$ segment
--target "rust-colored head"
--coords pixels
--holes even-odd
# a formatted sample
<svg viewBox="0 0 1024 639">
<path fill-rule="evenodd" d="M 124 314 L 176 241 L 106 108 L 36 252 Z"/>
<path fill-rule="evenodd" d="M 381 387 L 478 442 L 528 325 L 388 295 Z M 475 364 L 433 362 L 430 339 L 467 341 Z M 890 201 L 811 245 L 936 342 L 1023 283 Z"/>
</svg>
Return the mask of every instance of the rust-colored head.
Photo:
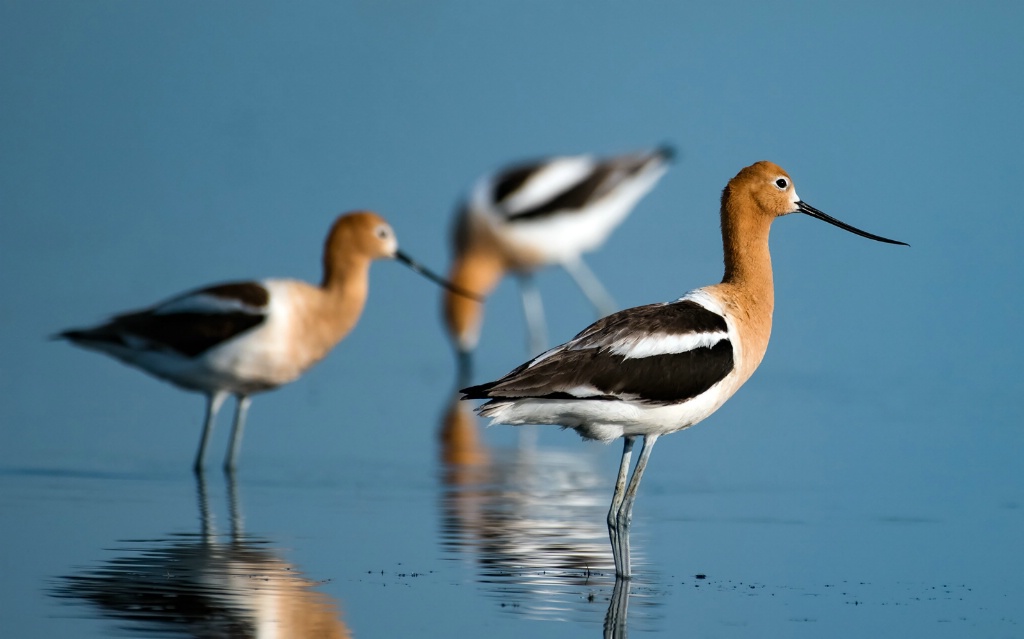
<svg viewBox="0 0 1024 639">
<path fill-rule="evenodd" d="M 744 168 L 733 178 L 729 181 L 722 194 L 722 211 L 729 210 L 745 216 L 765 216 L 773 218 L 798 211 L 796 204 L 799 200 L 791 179 L 787 172 L 773 162 L 761 161 Z"/>
<path fill-rule="evenodd" d="M 725 263 L 725 275 L 723 281 L 730 282 L 758 280 L 766 292 L 771 286 L 770 258 L 768 254 L 768 235 L 771 223 L 775 218 L 797 212 L 811 216 L 863 237 L 886 243 L 900 244 L 904 243 L 868 233 L 842 222 L 803 202 L 797 194 L 792 180 L 787 172 L 773 162 L 761 161 L 744 168 L 729 182 L 723 191 L 721 206 L 721 218 Z"/>
<path fill-rule="evenodd" d="M 458 294 L 479 300 L 472 292 L 454 286 L 400 250 L 394 232 L 389 224 L 377 214 L 369 211 L 357 211 L 342 215 L 336 220 L 327 237 L 324 254 L 324 286 L 328 286 L 331 282 L 344 280 L 345 274 L 367 269 L 370 262 L 376 259 L 387 258 L 396 259 L 424 277 Z"/>
<path fill-rule="evenodd" d="M 324 253 L 325 273 L 331 272 L 333 265 L 355 260 L 362 261 L 394 257 L 398 249 L 398 245 L 393 228 L 378 214 L 368 211 L 357 211 L 340 215 L 333 224 L 326 239 Z"/>
<path fill-rule="evenodd" d="M 505 259 L 486 226 L 475 222 L 464 210 L 456 221 L 453 245 L 454 258 L 449 274 L 449 279 L 454 285 L 485 298 L 496 286 L 507 270 Z M 470 353 L 477 345 L 483 318 L 484 302 L 448 291 L 444 295 L 443 304 L 444 320 L 454 346 L 462 354 Z"/>
<path fill-rule="evenodd" d="M 463 353 L 472 352 L 478 341 L 483 318 L 484 306 L 483 302 L 446 290 L 444 294 L 444 318 L 450 336 L 457 349 Z M 503 263 L 492 254 L 476 253 L 457 257 L 448 276 L 455 285 L 484 297 L 491 292 L 505 272 Z"/>
<path fill-rule="evenodd" d="M 723 229 L 728 224 L 741 224 L 760 218 L 770 220 L 787 214 L 799 212 L 829 223 L 852 233 L 881 242 L 906 245 L 902 242 L 871 234 L 844 223 L 807 204 L 799 198 L 789 174 L 778 165 L 768 161 L 760 161 L 741 170 L 727 185 L 722 196 Z"/>
<path fill-rule="evenodd" d="M 397 240 L 391 226 L 378 214 L 368 211 L 357 211 L 340 215 L 333 224 L 326 238 L 323 256 L 323 286 L 327 287 L 333 283 L 340 283 L 346 275 L 367 269 L 372 260 L 395 257 L 398 250 Z"/>
</svg>

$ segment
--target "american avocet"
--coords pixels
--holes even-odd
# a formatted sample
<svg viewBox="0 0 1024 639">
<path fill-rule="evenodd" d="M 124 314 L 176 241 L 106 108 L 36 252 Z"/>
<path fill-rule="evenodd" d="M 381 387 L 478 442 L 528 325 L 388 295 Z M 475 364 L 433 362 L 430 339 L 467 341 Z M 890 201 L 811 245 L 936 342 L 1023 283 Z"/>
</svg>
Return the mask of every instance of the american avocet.
<svg viewBox="0 0 1024 639">
<path fill-rule="evenodd" d="M 800 200 L 786 171 L 771 162 L 759 162 L 742 170 L 728 184 L 722 194 L 721 215 L 725 269 L 722 283 L 692 291 L 675 301 L 626 309 L 595 322 L 570 341 L 537 356 L 496 381 L 464 389 L 464 399 L 490 399 L 478 411 L 498 424 L 553 424 L 575 429 L 583 438 L 609 442 L 622 436 L 624 447 L 607 521 L 617 576 L 630 577 L 628 529 L 636 493 L 654 444 L 660 436 L 686 428 L 710 416 L 750 377 L 763 358 L 769 339 L 774 301 L 772 273 L 768 242 L 770 225 L 775 218 L 794 212 L 804 213 L 864 237 L 893 244 L 905 244 L 870 234 L 836 220 Z M 635 438 L 643 436 L 642 451 L 627 487 L 627 474 Z"/>
<path fill-rule="evenodd" d="M 546 265 L 562 265 L 594 306 L 599 318 L 616 310 L 612 298 L 583 261 L 581 255 L 599 247 L 664 173 L 674 151 L 666 146 L 654 150 L 604 158 L 587 155 L 548 158 L 544 160 L 514 165 L 479 179 L 458 213 L 453 230 L 454 259 L 448 278 L 464 288 L 487 296 L 507 271 L 518 275 L 533 355 L 546 347 L 545 326 L 540 297 L 532 278 L 534 271 Z M 457 295 L 446 295 L 444 302 L 445 321 L 463 368 L 468 370 L 469 356 L 478 341 L 482 319 L 483 305 Z"/>
<path fill-rule="evenodd" d="M 373 212 L 354 212 L 338 217 L 327 236 L 323 256 L 323 279 L 319 287 L 297 280 L 275 279 L 226 283 L 187 292 L 145 309 L 118 315 L 102 325 L 86 329 L 66 331 L 58 335 L 80 346 L 100 351 L 185 389 L 202 392 L 207 396 L 205 422 L 194 468 L 201 471 L 214 420 L 228 394 L 236 395 L 237 403 L 231 442 L 223 467 L 231 472 L 236 466 L 250 396 L 293 381 L 322 358 L 355 327 L 367 299 L 369 264 L 379 258 L 395 258 L 443 285 L 449 284 L 399 251 L 394 231 L 385 220 Z"/>
</svg>

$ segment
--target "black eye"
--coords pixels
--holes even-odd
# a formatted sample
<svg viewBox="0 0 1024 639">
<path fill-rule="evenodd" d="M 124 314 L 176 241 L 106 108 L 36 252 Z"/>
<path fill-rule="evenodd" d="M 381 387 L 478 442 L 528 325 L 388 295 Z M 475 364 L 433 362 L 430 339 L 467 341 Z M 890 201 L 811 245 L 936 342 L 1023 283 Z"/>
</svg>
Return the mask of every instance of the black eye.
<svg viewBox="0 0 1024 639">
<path fill-rule="evenodd" d="M 378 228 L 377 233 L 378 238 L 383 239 L 387 239 L 388 235 L 389 235 L 388 230 L 386 227 L 382 227 Z"/>
<path fill-rule="evenodd" d="M 775 181 L 775 185 L 780 189 L 786 189 L 789 185 L 788 181 L 784 178 L 780 178 Z"/>
</svg>

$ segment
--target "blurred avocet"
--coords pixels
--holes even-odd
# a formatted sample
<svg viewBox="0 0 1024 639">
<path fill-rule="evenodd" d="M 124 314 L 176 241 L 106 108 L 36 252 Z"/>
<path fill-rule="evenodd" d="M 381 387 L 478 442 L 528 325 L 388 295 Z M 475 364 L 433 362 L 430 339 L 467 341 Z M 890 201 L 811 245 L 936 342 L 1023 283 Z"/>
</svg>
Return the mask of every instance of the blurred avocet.
<svg viewBox="0 0 1024 639">
<path fill-rule="evenodd" d="M 368 297 L 369 263 L 380 258 L 396 258 L 435 281 L 449 285 L 400 251 L 392 227 L 376 213 L 361 211 L 339 216 L 329 231 L 323 253 L 323 278 L 319 287 L 289 278 L 225 283 L 187 292 L 145 309 L 121 314 L 96 327 L 64 331 L 57 335 L 85 348 L 100 351 L 182 388 L 205 393 L 207 400 L 204 428 L 193 468 L 200 473 L 217 412 L 228 395 L 236 395 L 237 405 L 230 445 L 224 464 L 225 470 L 235 470 L 250 396 L 293 381 L 322 358 L 355 327 Z"/>
<path fill-rule="evenodd" d="M 530 339 L 531 354 L 546 347 L 545 325 L 540 296 L 532 277 L 536 270 L 547 265 L 559 265 L 567 271 L 594 306 L 599 318 L 616 310 L 612 298 L 584 262 L 581 254 L 597 249 L 664 174 L 674 151 L 665 146 L 653 150 L 602 158 L 587 155 L 555 157 L 510 166 L 478 179 L 454 221 L 453 260 L 449 277 L 456 285 L 484 296 L 490 293 L 506 273 L 514 273 L 519 280 Z M 459 295 L 445 295 L 444 312 L 448 330 L 463 368 L 468 370 L 469 356 L 478 343 L 484 305 Z"/>
</svg>

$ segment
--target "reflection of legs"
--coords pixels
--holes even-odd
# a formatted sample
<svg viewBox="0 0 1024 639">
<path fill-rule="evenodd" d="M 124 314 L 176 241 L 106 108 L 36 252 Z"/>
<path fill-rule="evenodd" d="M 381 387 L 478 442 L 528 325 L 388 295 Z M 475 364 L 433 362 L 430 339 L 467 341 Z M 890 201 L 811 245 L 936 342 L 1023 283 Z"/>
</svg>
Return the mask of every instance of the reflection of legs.
<svg viewBox="0 0 1024 639">
<path fill-rule="evenodd" d="M 653 434 L 644 436 L 644 442 L 639 459 L 623 496 L 621 489 L 625 481 L 625 475 L 632 447 L 632 437 L 626 437 L 615 493 L 608 519 L 610 536 L 612 540 L 617 576 L 627 578 L 631 577 L 629 550 L 629 529 L 632 517 L 632 511 L 639 485 L 658 435 Z"/>
<path fill-rule="evenodd" d="M 214 529 L 209 507 L 205 479 L 205 473 L 200 471 L 196 473 L 197 487 L 197 494 L 200 517 L 202 539 L 203 543 L 210 543 L 212 539 Z"/>
<path fill-rule="evenodd" d="M 529 347 L 531 356 L 541 353 L 547 346 L 547 340 L 543 306 L 539 291 L 531 274 L 524 274 L 519 277 L 523 308 L 529 334 Z"/>
<path fill-rule="evenodd" d="M 619 639 L 627 636 L 627 616 L 630 591 L 630 580 L 616 577 L 604 624 L 604 638 L 609 639 Z"/>
<path fill-rule="evenodd" d="M 244 524 L 240 502 L 238 495 L 236 477 L 232 471 L 226 474 L 230 521 L 231 537 L 234 542 L 242 542 L 244 535 Z"/>
<path fill-rule="evenodd" d="M 229 450 L 224 463 L 224 471 L 228 473 L 233 473 L 237 466 L 237 460 L 242 439 L 247 411 L 251 402 L 251 398 L 246 395 L 236 395 L 237 406 L 232 432 Z"/>
<path fill-rule="evenodd" d="M 563 267 L 575 282 L 594 307 L 599 317 L 603 317 L 612 313 L 617 309 L 616 303 L 602 284 L 580 257 L 563 262 Z"/>
<path fill-rule="evenodd" d="M 625 436 L 623 450 L 612 500 L 607 518 L 607 522 L 615 566 L 617 575 L 629 576 L 629 562 L 628 539 L 625 540 L 625 550 L 621 544 L 621 530 L 619 526 L 619 515 L 625 494 L 627 475 L 635 437 Z"/>
<path fill-rule="evenodd" d="M 217 414 L 227 395 L 224 391 L 217 391 L 207 395 L 207 403 L 204 427 L 201 437 L 199 448 L 196 456 L 193 468 L 196 473 L 202 473 L 206 451 Z"/>
</svg>

